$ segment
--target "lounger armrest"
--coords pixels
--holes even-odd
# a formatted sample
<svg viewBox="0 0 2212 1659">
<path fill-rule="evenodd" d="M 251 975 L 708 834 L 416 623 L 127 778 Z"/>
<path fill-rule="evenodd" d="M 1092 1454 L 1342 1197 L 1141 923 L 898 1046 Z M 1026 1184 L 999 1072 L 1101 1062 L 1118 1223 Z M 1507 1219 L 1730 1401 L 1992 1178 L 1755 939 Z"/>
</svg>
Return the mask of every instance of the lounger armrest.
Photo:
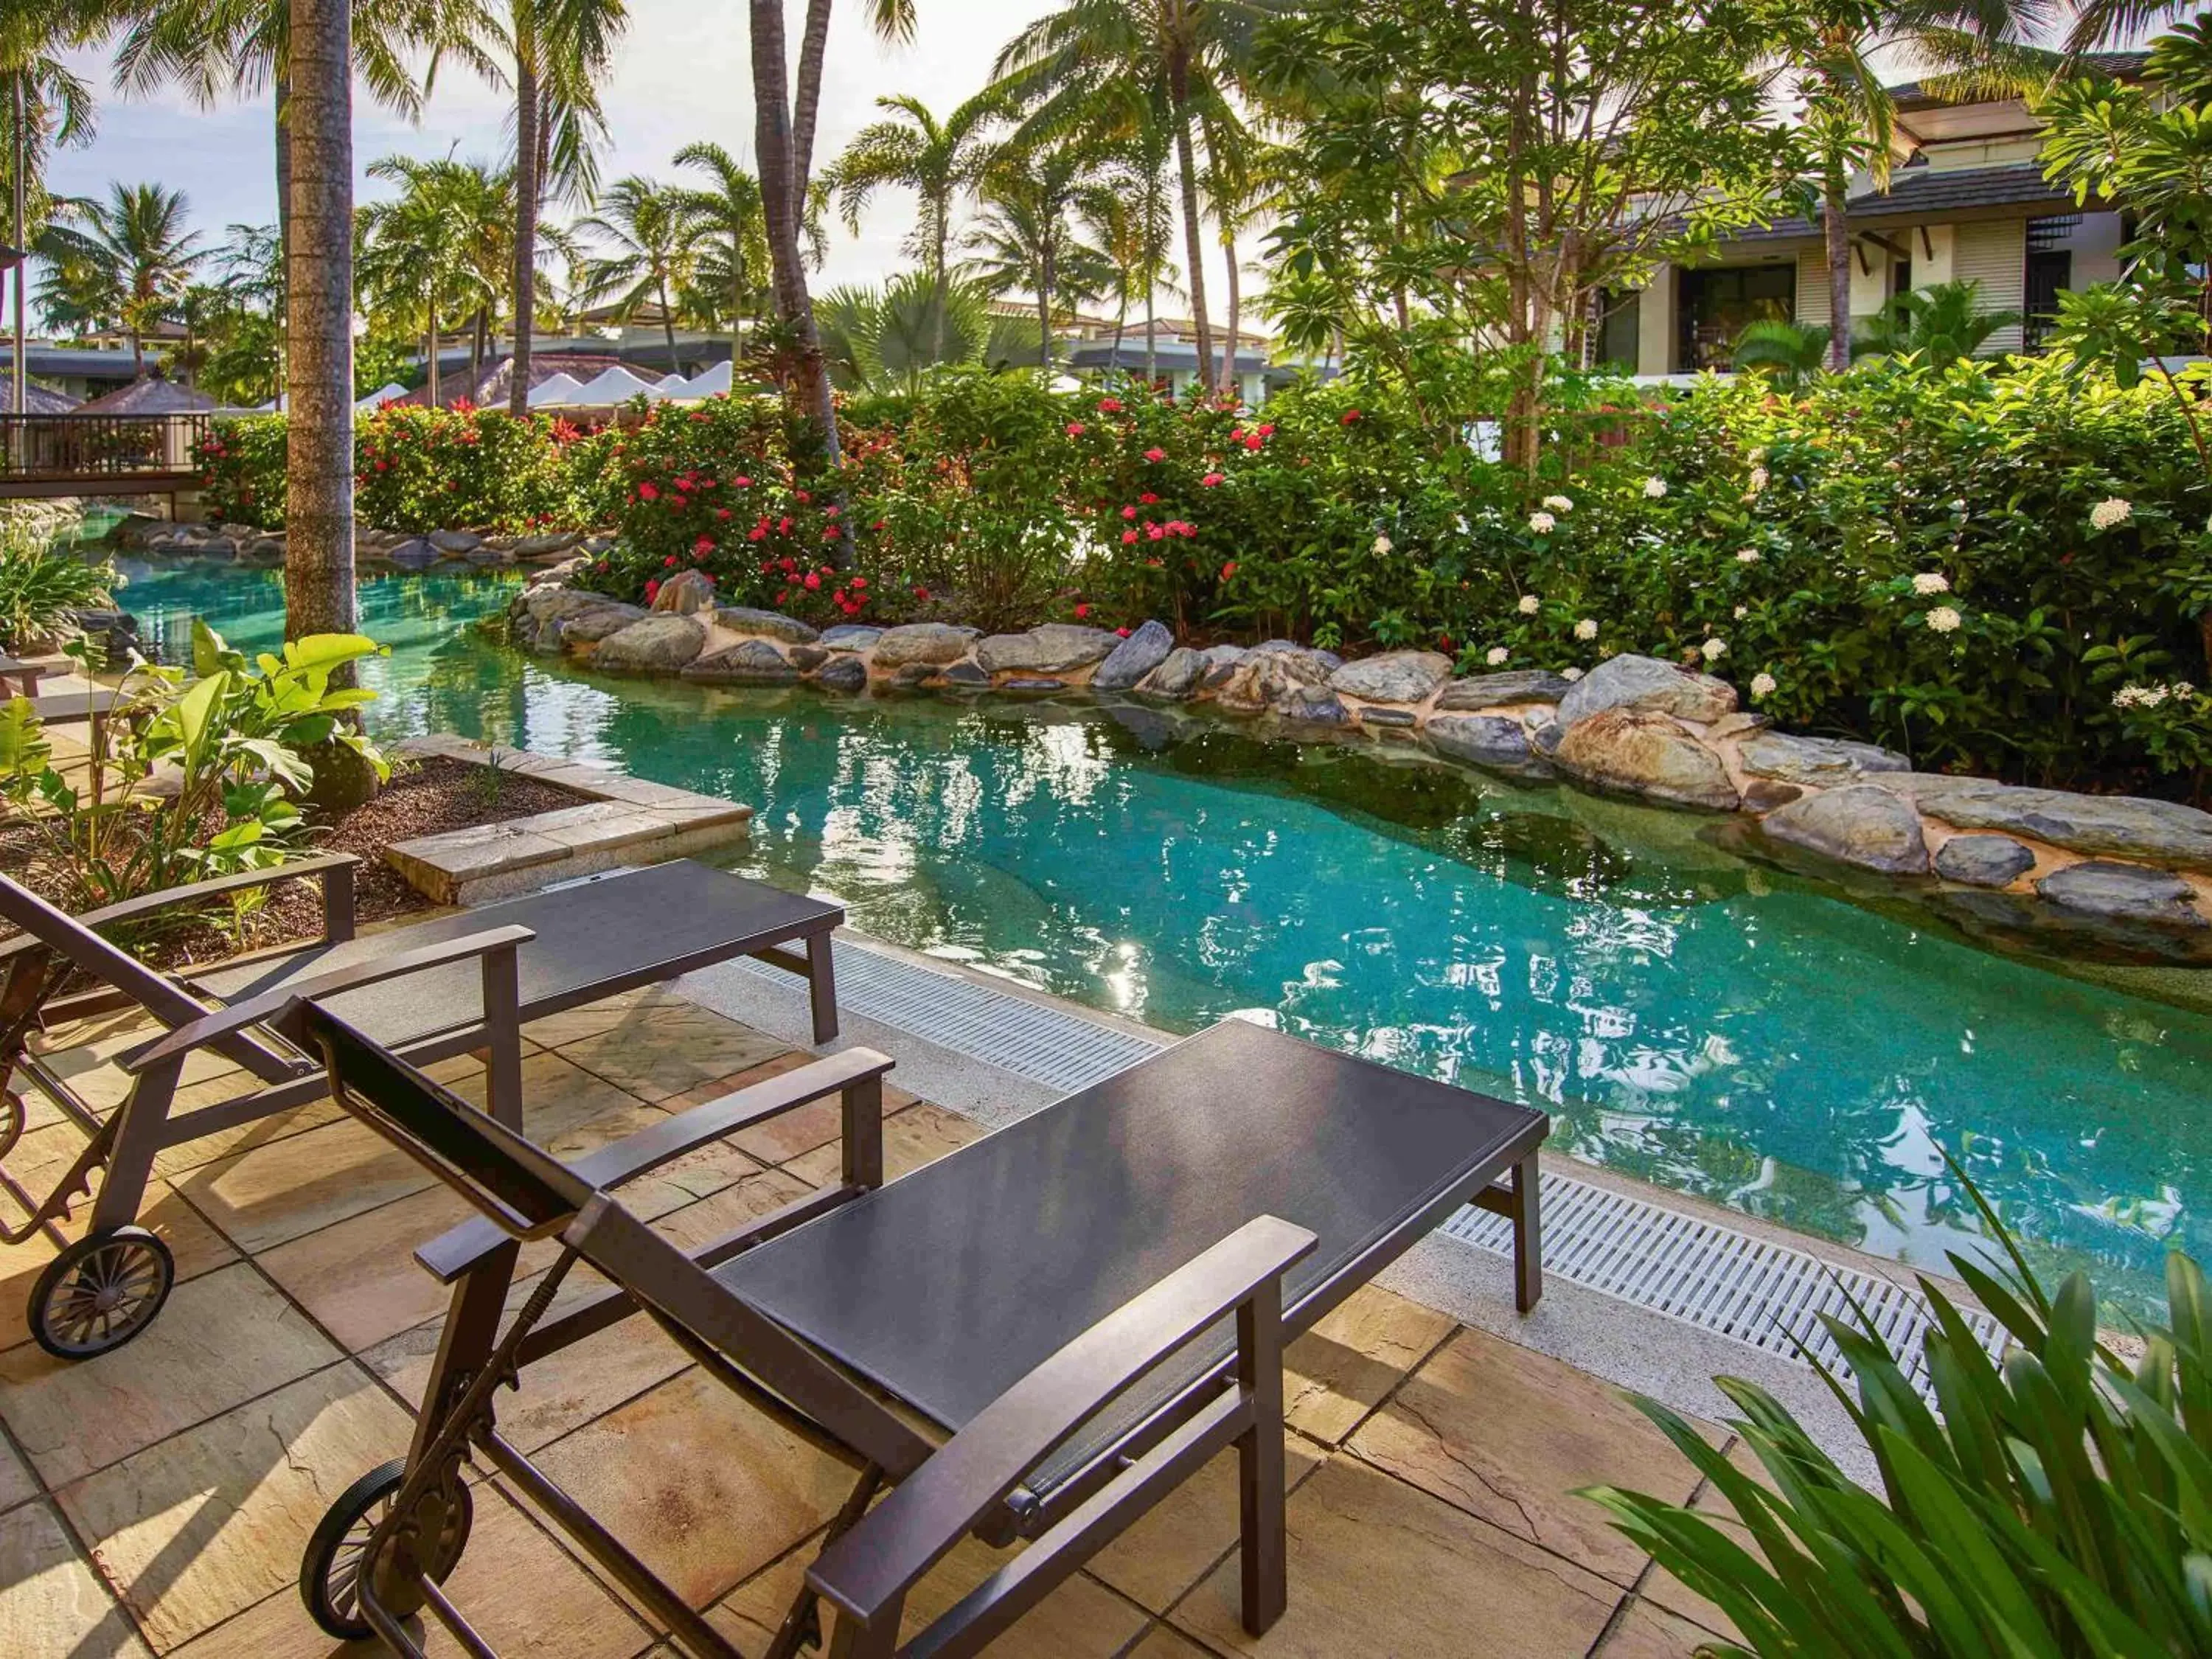
<svg viewBox="0 0 2212 1659">
<path fill-rule="evenodd" d="M 138 920 L 171 908 L 300 878 L 319 877 L 325 897 L 325 937 L 336 942 L 351 937 L 353 922 L 353 870 L 361 861 L 355 854 L 335 853 L 315 855 L 272 866 L 241 872 L 161 890 L 85 913 L 77 918 L 82 925 L 96 930 L 110 924 Z"/>
<path fill-rule="evenodd" d="M 1133 1297 L 1048 1358 L 985 1408 L 865 1517 L 825 1548 L 807 1575 L 811 1586 L 863 1626 L 896 1613 L 907 1590 L 1000 1504 L 1036 1465 L 1133 1382 L 1285 1272 L 1316 1246 L 1314 1233 L 1273 1216 L 1257 1218 Z"/>
<path fill-rule="evenodd" d="M 135 1074 L 161 1060 L 171 1059 L 270 1020 L 295 1001 L 316 1000 L 380 983 L 418 971 L 515 949 L 536 936 L 532 929 L 518 926 L 506 926 L 384 956 L 320 975 L 291 981 L 216 1011 L 125 1055 L 119 1062 L 125 1071 Z"/>
<path fill-rule="evenodd" d="M 894 1061 L 878 1052 L 860 1047 L 821 1059 L 682 1112 L 567 1163 L 569 1170 L 597 1190 L 608 1191 L 696 1149 L 824 1097 L 879 1080 L 893 1068 Z M 507 1236 L 489 1219 L 475 1217 L 417 1249 L 416 1261 L 443 1282 L 452 1282 Z"/>
</svg>

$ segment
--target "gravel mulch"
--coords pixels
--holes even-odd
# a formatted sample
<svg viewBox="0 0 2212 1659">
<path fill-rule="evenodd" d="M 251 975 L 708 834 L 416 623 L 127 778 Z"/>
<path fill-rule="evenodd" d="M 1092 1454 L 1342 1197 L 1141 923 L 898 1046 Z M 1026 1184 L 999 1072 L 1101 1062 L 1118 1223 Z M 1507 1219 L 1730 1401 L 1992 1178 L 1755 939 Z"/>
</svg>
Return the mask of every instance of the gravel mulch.
<svg viewBox="0 0 2212 1659">
<path fill-rule="evenodd" d="M 361 925 L 386 921 L 433 907 L 382 859 L 383 848 L 394 842 L 583 805 L 583 798 L 530 777 L 501 771 L 495 783 L 483 768 L 439 757 L 411 763 L 371 800 L 310 837 L 312 851 L 352 853 L 363 860 L 355 872 L 356 915 Z M 316 936 L 322 924 L 319 888 L 312 880 L 280 883 L 244 919 L 241 939 L 227 917 L 191 922 L 139 943 L 145 959 L 161 968 L 184 967 Z M 51 871 L 31 863 L 34 838 L 20 827 L 0 830 L 0 870 L 35 890 L 67 902 L 66 885 Z"/>
</svg>

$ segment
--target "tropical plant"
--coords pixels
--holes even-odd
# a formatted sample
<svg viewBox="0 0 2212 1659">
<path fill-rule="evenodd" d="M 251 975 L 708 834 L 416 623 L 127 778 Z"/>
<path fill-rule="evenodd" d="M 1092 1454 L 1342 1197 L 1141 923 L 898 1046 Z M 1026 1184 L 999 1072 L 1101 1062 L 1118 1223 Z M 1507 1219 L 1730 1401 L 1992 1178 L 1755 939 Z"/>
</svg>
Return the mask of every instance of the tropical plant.
<svg viewBox="0 0 2212 1659">
<path fill-rule="evenodd" d="M 1793 387 L 1820 369 L 1827 359 L 1831 330 L 1825 325 L 1808 325 L 1776 319 L 1759 319 L 1746 325 L 1735 339 L 1731 363 L 1737 370 L 1764 374 L 1779 384 Z"/>
<path fill-rule="evenodd" d="M 927 272 L 909 272 L 893 278 L 878 289 L 841 288 L 823 295 L 816 310 L 834 382 L 842 390 L 875 395 L 917 395 L 933 370 L 950 368 L 1004 369 L 1034 362 L 1038 355 L 1038 331 L 1028 319 L 994 316 L 981 292 L 967 283 L 940 284 Z"/>
<path fill-rule="evenodd" d="M 1172 256 L 1175 232 L 1166 170 L 1170 155 L 1164 134 L 1148 125 L 1103 153 L 1096 175 L 1097 189 L 1087 193 L 1077 205 L 1078 219 L 1108 264 L 1116 316 L 1113 343 L 1116 363 L 1127 331 L 1132 302 L 1141 303 L 1146 344 L 1145 384 L 1157 384 L 1157 319 L 1158 298 L 1182 295 Z"/>
<path fill-rule="evenodd" d="M 91 89 L 63 54 L 67 47 L 81 43 L 106 23 L 102 7 L 94 0 L 66 0 L 62 3 L 13 4 L 0 13 L 0 185 L 11 203 L 10 245 L 55 260 L 62 250 L 49 222 L 53 204 L 45 186 L 46 166 L 54 149 L 87 145 L 93 137 L 94 114 Z M 20 346 L 23 333 L 18 322 L 6 407 L 22 413 L 19 398 L 27 381 Z M 24 268 L 19 265 L 13 281 L 21 283 Z"/>
<path fill-rule="evenodd" d="M 1863 323 L 1852 343 L 1853 356 L 1917 355 L 1931 367 L 1940 368 L 1977 354 L 1996 334 L 2022 321 L 2021 313 L 1981 309 L 1981 283 L 1969 280 L 1934 284 L 1893 298 L 1879 314 Z"/>
<path fill-rule="evenodd" d="M 758 180 L 723 147 L 713 143 L 693 143 L 678 150 L 673 159 L 676 165 L 705 173 L 712 187 L 684 191 L 687 216 L 704 243 L 696 252 L 690 308 L 709 318 L 725 317 L 732 330 L 732 365 L 745 356 L 744 330 L 747 320 L 759 314 L 765 293 L 763 280 L 769 262 L 764 205 Z"/>
<path fill-rule="evenodd" d="M 994 298 L 1024 293 L 1034 296 L 1038 315 L 1037 355 L 1040 366 L 1050 367 L 1053 325 L 1061 306 L 1101 296 L 1112 284 L 1111 265 L 1104 253 L 1080 240 L 1071 217 L 1089 203 L 1091 218 L 1098 216 L 1097 197 L 1106 187 L 1089 178 L 1085 155 L 1074 143 L 1063 141 L 1033 151 L 1008 150 L 989 171 L 983 190 L 984 211 L 964 240 L 970 255 L 962 266 L 963 275 Z"/>
<path fill-rule="evenodd" d="M 1993 1358 L 1948 1290 L 1923 1276 L 1919 1285 L 1932 1316 L 1916 1364 L 1888 1349 L 1866 1310 L 1823 1319 L 1851 1375 L 1814 1359 L 1880 1472 L 1879 1492 L 1859 1486 L 1782 1403 L 1754 1383 L 1723 1377 L 1717 1384 L 1742 1414 L 1729 1423 L 1758 1461 L 1764 1478 L 1747 1472 L 1664 1405 L 1638 1402 L 1732 1510 L 1753 1547 L 1702 1511 L 1613 1487 L 1589 1491 L 1626 1536 L 1733 1621 L 1741 1638 L 1707 1650 L 1782 1656 L 2003 1656 L 2013 1659 L 2212 1651 L 2212 1297 L 2197 1262 L 2177 1252 L 2167 1259 L 2167 1322 L 2147 1332 L 2132 1362 L 2099 1339 L 2096 1293 L 2080 1271 L 2049 1294 L 1996 1212 L 1954 1163 L 1953 1169 L 2007 1260 L 1984 1264 L 1953 1252 L 1950 1263 L 2011 1339 L 2002 1359 Z M 1930 1398 L 1923 1396 L 1911 1373 L 1923 1366 Z"/>
<path fill-rule="evenodd" d="M 57 226 L 57 257 L 42 279 L 40 306 L 49 319 L 64 325 L 96 324 L 119 326 L 130 338 L 137 374 L 144 376 L 144 335 L 173 307 L 195 271 L 209 257 L 198 233 L 187 228 L 189 205 L 182 192 L 149 183 L 129 185 L 112 183 L 107 199 L 76 204 L 65 232 Z"/>
<path fill-rule="evenodd" d="M 116 714 L 100 726 L 96 748 L 84 768 L 58 769 L 31 702 L 19 697 L 0 707 L 0 792 L 11 821 L 34 841 L 33 860 L 65 889 L 66 908 L 84 909 L 209 876 L 281 863 L 306 829 L 298 804 L 314 781 L 313 768 L 336 748 L 381 778 L 390 770 L 382 756 L 348 723 L 350 714 L 375 694 L 344 684 L 353 664 L 381 648 L 356 635 L 303 635 L 250 662 L 196 621 L 192 670 L 138 665 L 125 680 Z M 168 775 L 161 791 L 143 787 L 158 769 Z"/>
<path fill-rule="evenodd" d="M 581 270 L 581 296 L 589 301 L 613 297 L 619 317 L 634 318 L 647 303 L 656 307 L 663 326 L 671 373 L 680 372 L 675 337 L 675 299 L 692 283 L 696 268 L 696 226 L 689 192 L 660 185 L 634 174 L 616 181 L 603 192 L 598 212 L 579 222 L 576 229 L 604 240 L 608 247 L 586 258 Z"/>
<path fill-rule="evenodd" d="M 77 610 L 110 605 L 118 579 L 111 565 L 81 555 L 74 547 L 56 542 L 21 524 L 0 524 L 0 646 L 13 653 L 44 645 L 72 632 Z"/>
<path fill-rule="evenodd" d="M 421 336 L 428 374 L 428 395 L 433 404 L 442 403 L 441 342 L 449 317 L 483 304 L 487 295 L 472 252 L 471 234 L 483 222 L 471 210 L 475 195 L 468 167 L 450 160 L 422 161 L 398 155 L 376 161 L 367 169 L 370 177 L 396 182 L 402 186 L 398 197 L 362 205 L 356 216 L 359 251 L 356 267 L 362 305 L 373 326 L 382 325 Z"/>
</svg>

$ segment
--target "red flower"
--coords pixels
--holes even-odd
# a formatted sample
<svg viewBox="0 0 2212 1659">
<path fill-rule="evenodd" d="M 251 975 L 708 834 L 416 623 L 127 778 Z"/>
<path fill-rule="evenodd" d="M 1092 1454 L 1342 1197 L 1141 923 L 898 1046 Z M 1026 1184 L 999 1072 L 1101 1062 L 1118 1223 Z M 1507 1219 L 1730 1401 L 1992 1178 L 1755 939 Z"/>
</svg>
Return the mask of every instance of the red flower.
<svg viewBox="0 0 2212 1659">
<path fill-rule="evenodd" d="M 757 526 L 748 532 L 748 541 L 757 543 L 764 539 L 768 532 L 765 526 Z"/>
<path fill-rule="evenodd" d="M 1255 434 L 1243 440 L 1245 447 L 1249 451 L 1256 452 L 1261 449 L 1264 444 L 1264 437 Z"/>
<path fill-rule="evenodd" d="M 839 537 L 840 532 L 837 525 L 832 524 L 826 526 L 823 533 L 823 538 L 826 541 L 836 541 Z"/>
<path fill-rule="evenodd" d="M 656 598 L 661 585 L 658 579 L 649 580 L 645 585 L 644 594 L 649 606 Z"/>
<path fill-rule="evenodd" d="M 1132 528 L 1123 532 L 1121 539 L 1123 544 L 1133 544 L 1139 539 L 1139 535 L 1137 530 Z"/>
<path fill-rule="evenodd" d="M 1216 487 L 1225 481 L 1225 475 L 1218 472 L 1210 472 L 1203 477 L 1200 481 L 1201 486 L 1210 488 Z"/>
<path fill-rule="evenodd" d="M 732 480 L 734 487 L 741 489 L 750 488 L 752 482 L 749 477 L 741 476 Z"/>
<path fill-rule="evenodd" d="M 1155 447 L 1145 452 L 1144 459 L 1148 462 L 1156 463 L 1164 460 L 1166 453 L 1161 448 Z"/>
<path fill-rule="evenodd" d="M 851 579 L 850 586 L 855 590 L 865 589 L 868 585 L 868 579 L 864 575 L 855 575 Z"/>
<path fill-rule="evenodd" d="M 1357 407 L 1346 410 L 1340 418 L 1340 424 L 1348 427 L 1361 419 L 1361 412 Z"/>
<path fill-rule="evenodd" d="M 1263 439 L 1273 435 L 1276 428 L 1272 423 L 1260 425 L 1255 428 L 1257 434 Z"/>
<path fill-rule="evenodd" d="M 678 562 L 677 556 L 671 554 L 664 559 L 664 568 L 674 568 Z"/>
<path fill-rule="evenodd" d="M 1079 619 L 1087 618 L 1090 613 L 1091 608 L 1087 603 L 1079 603 L 1074 607 L 1073 614 Z"/>
<path fill-rule="evenodd" d="M 913 590 L 915 598 L 919 601 L 927 603 L 930 597 L 929 590 L 925 586 L 917 586 Z"/>
<path fill-rule="evenodd" d="M 779 590 L 774 601 L 776 605 L 781 606 L 786 603 L 788 596 L 788 588 Z"/>
<path fill-rule="evenodd" d="M 716 513 L 717 520 L 727 521 L 731 517 L 731 511 L 726 508 L 717 508 Z"/>
<path fill-rule="evenodd" d="M 821 579 L 818 574 L 810 571 L 803 580 L 803 585 L 811 591 L 818 590 L 821 585 Z"/>
<path fill-rule="evenodd" d="M 1107 398 L 1100 400 L 1097 406 L 1099 413 L 1122 413 L 1123 406 L 1119 400 L 1110 398 Z"/>
<path fill-rule="evenodd" d="M 714 540 L 708 536 L 702 534 L 696 539 L 693 551 L 702 556 L 714 550 L 716 545 Z"/>
<path fill-rule="evenodd" d="M 787 534 L 793 527 L 793 520 L 788 515 L 784 515 L 777 525 L 778 532 Z"/>
<path fill-rule="evenodd" d="M 1070 422 L 1066 428 L 1066 434 L 1072 439 L 1082 436 L 1087 429 L 1084 423 L 1078 422 Z"/>
<path fill-rule="evenodd" d="M 690 413 L 689 418 L 695 422 L 702 422 L 709 418 L 708 412 L 702 409 L 694 410 Z"/>
<path fill-rule="evenodd" d="M 1141 504 L 1147 505 L 1158 504 L 1159 498 L 1156 493 L 1147 491 L 1139 497 Z"/>
<path fill-rule="evenodd" d="M 386 471 L 388 467 L 388 462 L 380 459 L 374 462 L 374 470 L 380 472 Z"/>
<path fill-rule="evenodd" d="M 1218 577 L 1221 582 L 1225 583 L 1236 575 L 1238 567 L 1237 562 L 1232 560 L 1225 562 L 1221 568 Z"/>
<path fill-rule="evenodd" d="M 805 490 L 798 490 L 794 492 L 796 499 L 802 503 L 811 503 L 812 498 L 810 493 Z"/>
<path fill-rule="evenodd" d="M 660 492 L 652 482 L 641 482 L 637 487 L 637 496 L 641 501 L 648 502 L 658 500 Z"/>
<path fill-rule="evenodd" d="M 842 514 L 842 507 L 833 504 L 826 508 L 826 516 L 834 520 Z"/>
<path fill-rule="evenodd" d="M 1163 538 L 1166 533 L 1164 527 L 1158 524 L 1147 521 L 1146 531 L 1148 538 L 1156 541 Z"/>
<path fill-rule="evenodd" d="M 1127 639 L 1133 631 L 1127 625 L 1117 628 L 1115 631 L 1119 638 Z"/>
<path fill-rule="evenodd" d="M 1125 520 L 1133 520 L 1138 515 L 1138 508 L 1133 505 L 1124 507 L 1121 510 L 1121 515 Z"/>
<path fill-rule="evenodd" d="M 796 574 L 798 567 L 793 558 L 787 556 L 780 561 L 780 568 L 787 574 Z"/>
</svg>

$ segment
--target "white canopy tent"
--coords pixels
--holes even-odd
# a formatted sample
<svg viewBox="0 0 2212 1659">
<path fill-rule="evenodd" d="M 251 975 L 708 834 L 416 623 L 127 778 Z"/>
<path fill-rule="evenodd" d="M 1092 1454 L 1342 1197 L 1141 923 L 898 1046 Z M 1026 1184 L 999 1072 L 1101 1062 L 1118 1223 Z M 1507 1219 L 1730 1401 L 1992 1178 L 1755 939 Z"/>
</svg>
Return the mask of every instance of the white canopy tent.
<svg viewBox="0 0 2212 1659">
<path fill-rule="evenodd" d="M 574 376 L 563 372 L 551 375 L 532 388 L 527 396 L 528 407 L 534 408 L 569 404 L 579 401 L 577 395 L 583 386 Z"/>
<path fill-rule="evenodd" d="M 617 366 L 610 368 L 577 389 L 569 400 L 578 404 L 595 406 L 619 404 L 651 391 L 650 384 L 625 368 Z"/>
<path fill-rule="evenodd" d="M 690 398 L 702 398 L 729 393 L 732 386 L 732 367 L 728 361 L 714 364 L 685 383 L 684 396 Z"/>
<path fill-rule="evenodd" d="M 647 386 L 646 395 L 653 400 L 681 400 L 694 395 L 690 392 L 688 380 L 681 374 L 672 372 Z"/>
<path fill-rule="evenodd" d="M 409 389 L 394 382 L 387 382 L 376 390 L 356 400 L 355 406 L 356 410 L 364 412 L 374 410 L 388 401 L 406 397 Z"/>
</svg>

